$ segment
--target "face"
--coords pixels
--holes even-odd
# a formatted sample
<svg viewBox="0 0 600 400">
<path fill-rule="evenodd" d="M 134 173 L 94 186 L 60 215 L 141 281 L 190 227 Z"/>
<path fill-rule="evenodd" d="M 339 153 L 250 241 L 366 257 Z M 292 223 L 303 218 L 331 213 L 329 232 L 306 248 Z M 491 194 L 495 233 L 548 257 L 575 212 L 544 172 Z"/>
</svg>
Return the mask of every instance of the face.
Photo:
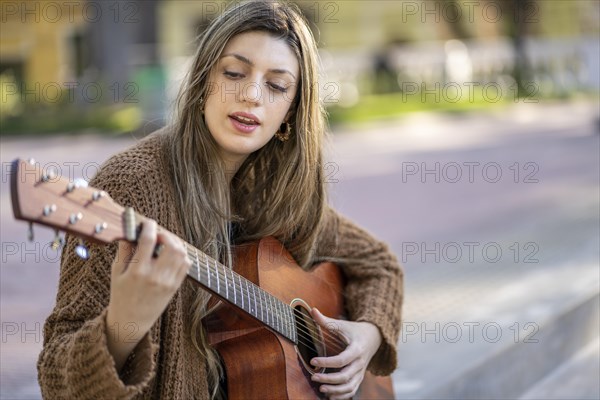
<svg viewBox="0 0 600 400">
<path fill-rule="evenodd" d="M 299 64 L 294 54 L 285 41 L 276 38 L 265 32 L 247 32 L 234 37 L 229 41 L 216 65 L 212 71 L 204 111 L 205 122 L 219 147 L 220 154 L 228 165 L 240 165 L 249 154 L 259 149 L 272 139 L 282 123 L 287 120 L 299 81 Z"/>
</svg>

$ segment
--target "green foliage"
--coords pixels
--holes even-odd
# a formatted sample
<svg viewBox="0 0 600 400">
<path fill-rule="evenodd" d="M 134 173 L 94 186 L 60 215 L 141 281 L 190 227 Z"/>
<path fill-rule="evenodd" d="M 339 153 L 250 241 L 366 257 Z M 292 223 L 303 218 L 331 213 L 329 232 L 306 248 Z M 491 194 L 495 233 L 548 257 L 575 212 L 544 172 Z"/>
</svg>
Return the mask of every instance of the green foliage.
<svg viewBox="0 0 600 400">
<path fill-rule="evenodd" d="M 97 106 L 82 110 L 74 108 L 49 107 L 27 110 L 18 116 L 7 116 L 0 119 L 0 134 L 4 136 L 9 135 L 32 134 L 39 135 L 59 133 L 78 133 L 85 130 L 92 129 L 117 133 L 133 131 L 141 126 L 141 114 L 139 108 L 131 106 L 116 106 Z"/>
</svg>

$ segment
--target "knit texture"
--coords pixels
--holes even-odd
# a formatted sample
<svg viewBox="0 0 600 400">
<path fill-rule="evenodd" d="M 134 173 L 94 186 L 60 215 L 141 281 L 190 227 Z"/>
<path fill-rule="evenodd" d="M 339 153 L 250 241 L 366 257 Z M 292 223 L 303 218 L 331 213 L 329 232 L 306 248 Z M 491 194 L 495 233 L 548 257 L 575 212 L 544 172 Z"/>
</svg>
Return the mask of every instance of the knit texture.
<svg viewBox="0 0 600 400">
<path fill-rule="evenodd" d="M 89 260 L 81 260 L 74 252 L 78 239 L 68 235 L 61 259 L 61 271 L 55 308 L 44 324 L 44 346 L 38 360 L 38 378 L 44 398 L 53 399 L 209 399 L 205 362 L 193 345 L 190 336 L 193 299 L 199 289 L 188 279 L 176 293 L 163 314 L 129 356 L 121 372 L 117 371 L 107 347 L 107 329 L 105 315 L 109 300 L 111 267 L 116 254 L 117 244 L 101 245 L 85 242 L 91 253 Z M 379 375 L 388 375 L 397 367 L 396 346 L 400 329 L 403 281 L 402 271 L 395 257 L 384 244 L 329 207 L 320 230 L 315 260 L 330 259 L 344 260 L 340 265 L 347 279 L 344 296 L 350 320 L 371 322 L 379 328 L 383 338 L 382 344 L 369 365 L 369 371 Z M 169 163 L 164 148 L 165 140 L 173 140 L 167 127 L 141 140 L 129 149 L 110 158 L 90 183 L 93 187 L 104 190 L 120 205 L 133 207 L 137 212 L 155 220 L 166 229 L 183 238 L 183 229 L 177 217 L 174 186 L 168 174 Z"/>
</svg>

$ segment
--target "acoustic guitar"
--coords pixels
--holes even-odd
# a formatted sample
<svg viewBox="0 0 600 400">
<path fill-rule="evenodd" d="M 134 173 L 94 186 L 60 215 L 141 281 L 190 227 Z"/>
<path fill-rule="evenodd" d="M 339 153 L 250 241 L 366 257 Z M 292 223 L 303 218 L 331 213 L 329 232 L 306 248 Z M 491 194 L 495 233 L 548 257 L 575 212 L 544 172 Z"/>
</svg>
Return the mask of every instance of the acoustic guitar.
<svg viewBox="0 0 600 400">
<path fill-rule="evenodd" d="M 192 266 L 187 276 L 208 291 L 220 301 L 214 312 L 203 321 L 209 333 L 209 340 L 221 356 L 226 376 L 226 391 L 229 399 L 314 399 L 323 398 L 318 385 L 310 379 L 313 373 L 329 371 L 310 365 L 311 357 L 339 354 L 347 345 L 337 333 L 335 325 L 322 330 L 310 316 L 310 307 L 317 307 L 323 314 L 336 319 L 344 319 L 343 276 L 337 266 L 328 262 L 319 264 L 308 273 L 299 267 L 281 243 L 274 238 L 269 237 L 236 247 L 234 271 L 184 241 Z M 72 182 L 49 171 L 42 170 L 34 162 L 17 159 L 12 163 L 11 178 L 11 197 L 15 219 L 29 221 L 31 229 L 33 222 L 55 228 L 57 235 L 54 243 L 58 248 L 62 243 L 57 231 L 64 231 L 93 242 L 107 244 L 119 240 L 137 241 L 141 217 L 130 208 L 125 208 L 117 204 L 103 191 Z M 394 397 L 390 377 L 374 377 L 368 371 L 357 396 L 362 399 L 390 399 Z M 87 250 L 82 243 L 75 249 L 80 257 L 88 258 Z"/>
</svg>

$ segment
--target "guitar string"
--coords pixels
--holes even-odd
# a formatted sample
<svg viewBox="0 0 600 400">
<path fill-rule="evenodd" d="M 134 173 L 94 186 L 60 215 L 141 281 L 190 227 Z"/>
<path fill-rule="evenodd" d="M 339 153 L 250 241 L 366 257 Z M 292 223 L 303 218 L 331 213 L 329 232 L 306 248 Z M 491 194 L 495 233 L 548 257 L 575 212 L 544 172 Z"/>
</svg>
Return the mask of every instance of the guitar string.
<svg viewBox="0 0 600 400">
<path fill-rule="evenodd" d="M 258 289 L 260 295 L 261 291 L 272 298 L 275 302 L 279 302 L 282 306 L 295 311 L 295 310 L 290 307 L 286 304 L 280 301 L 277 297 L 273 296 L 269 293 L 252 282 L 219 263 L 215 260 L 208 257 L 205 253 L 199 252 L 203 255 L 204 261 L 204 267 L 210 268 L 210 260 L 215 265 L 219 279 L 220 275 L 218 271 L 218 266 L 224 271 L 229 270 L 232 274 L 238 275 L 238 281 L 241 278 L 250 283 L 253 287 Z M 336 350 L 341 351 L 347 344 L 336 335 L 332 335 L 328 330 L 324 330 L 325 334 L 332 342 L 335 342 L 343 348 L 337 347 Z M 259 296 L 261 307 L 264 305 L 274 314 L 278 315 L 280 319 L 284 319 L 278 309 L 273 309 L 270 305 L 262 301 Z M 309 327 L 309 331 L 298 329 L 303 333 L 307 334 L 311 337 L 319 337 L 319 331 Z M 188 253 L 192 261 L 196 260 L 200 263 L 198 256 L 198 251 L 190 245 L 189 246 L 186 242 L 186 246 L 193 248 L 193 254 Z M 245 290 L 242 286 L 237 284 L 233 278 L 233 283 L 235 286 L 235 288 L 240 288 L 241 295 L 244 295 L 245 292 L 249 299 L 250 298 L 250 294 L 249 290 L 245 291 Z M 219 283 L 223 282 L 220 278 Z M 286 325 L 290 326 L 289 325 L 286 321 Z M 315 321 L 315 325 L 318 326 L 318 325 Z M 226 279 L 225 274 L 222 275 L 225 276 L 225 281 Z M 310 318 L 314 321 L 311 316 Z"/>
<path fill-rule="evenodd" d="M 341 352 L 346 347 L 346 343 L 337 336 L 330 333 L 328 329 L 323 329 L 324 336 L 328 338 L 335 346 L 330 346 L 334 351 Z M 317 338 L 320 336 L 318 331 L 310 327 L 308 331 L 302 328 L 300 324 L 295 326 L 299 332 L 299 337 L 310 341 L 312 339 Z M 285 307 L 289 307 L 295 314 L 297 311 L 281 301 L 250 281 L 246 280 L 248 282 L 260 291 L 264 292 L 267 296 L 271 296 L 273 300 L 278 302 Z M 264 309 L 263 304 L 272 314 L 276 314 L 282 323 L 285 319 L 278 310 L 274 310 L 270 305 L 260 300 L 261 307 Z M 232 278 L 235 291 L 239 288 L 238 294 L 245 295 L 250 299 L 250 292 L 242 287 L 242 286 L 234 281 L 236 280 Z M 195 247 L 193 253 L 188 250 L 188 255 L 193 263 L 196 259 L 200 264 L 200 261 L 197 257 Z M 226 284 L 221 278 L 221 274 L 217 271 L 217 279 L 219 279 L 219 283 Z M 206 264 L 202 267 L 209 267 L 208 262 L 209 260 L 205 254 Z M 215 264 L 217 267 L 226 268 L 219 263 L 220 264 Z M 227 269 L 236 275 L 241 276 L 228 268 Z M 202 270 L 202 272 L 206 273 L 208 278 L 208 271 Z M 289 326 L 289 324 L 285 321 L 285 325 Z M 304 346 L 308 344 L 303 341 Z M 214 290 L 211 284 L 210 288 Z M 314 325 L 318 325 L 316 321 Z M 216 263 L 216 260 L 212 261 Z"/>
<path fill-rule="evenodd" d="M 318 343 L 316 344 L 325 347 L 324 341 L 320 339 L 318 333 L 314 331 L 315 336 L 311 335 L 307 331 L 302 329 L 297 324 L 297 331 L 300 331 L 299 335 L 299 343 L 309 347 L 312 345 L 312 340 L 314 340 Z M 345 343 L 341 341 L 337 337 L 332 335 L 326 330 L 322 331 L 331 338 L 329 339 L 334 342 L 329 345 L 329 348 L 335 352 L 339 353 L 343 351 L 345 347 Z M 281 315 L 277 311 L 273 311 L 267 304 L 267 307 L 271 310 L 273 314 L 277 314 L 281 319 Z M 202 269 L 201 272 L 206 277 L 208 276 L 208 272 Z M 337 341 L 344 346 L 340 348 L 334 341 Z M 299 311 L 290 308 L 295 314 Z M 290 325 L 286 323 L 287 327 Z M 286 304 L 282 303 L 284 306 Z M 265 324 L 269 326 L 266 322 Z M 266 291 L 267 295 L 269 295 Z M 249 283 L 253 284 L 252 282 Z"/>
<path fill-rule="evenodd" d="M 334 343 L 330 346 L 334 351 L 341 352 L 346 347 L 346 343 L 342 341 L 336 336 L 331 335 L 327 330 L 324 330 L 325 335 L 330 338 L 330 342 Z M 312 332 L 308 332 L 297 325 L 297 330 L 300 331 L 299 338 L 309 340 L 314 339 L 319 337 L 318 331 L 312 330 Z M 295 313 L 297 313 L 297 311 L 288 306 L 284 303 L 259 287 L 249 280 L 248 282 L 252 285 L 258 288 L 258 290 L 263 291 L 267 295 L 271 296 L 275 301 L 279 301 L 282 306 L 287 307 Z M 261 300 L 260 299 L 261 308 L 264 304 L 272 314 L 276 314 L 280 319 L 281 323 L 283 318 L 279 311 L 275 310 Z M 239 285 L 233 280 L 235 284 L 235 288 L 241 289 L 240 290 L 239 294 L 244 295 L 244 288 Z M 217 279 L 219 279 L 219 282 L 225 284 L 220 277 L 222 275 L 217 275 Z M 208 277 L 209 272 L 202 269 L 202 272 Z M 245 292 L 247 295 L 250 300 L 250 295 L 249 290 Z M 289 323 L 285 322 L 285 325 L 289 327 Z M 303 344 L 309 346 L 304 340 Z M 209 286 L 211 289 L 215 289 L 213 287 Z M 342 347 L 337 346 L 339 343 Z M 318 344 L 323 345 L 323 342 Z M 236 273 L 236 275 L 241 276 Z"/>
<path fill-rule="evenodd" d="M 216 262 L 216 260 L 209 258 L 206 254 L 201 252 L 204 257 L 205 261 L 205 267 L 210 268 L 210 259 L 215 264 L 215 268 L 218 274 L 218 266 L 220 266 L 224 271 L 229 270 L 232 274 L 238 275 L 238 277 L 242 278 L 251 284 L 259 290 L 263 292 L 267 295 L 271 297 L 274 301 L 279 302 L 283 307 L 287 307 L 295 312 L 296 311 L 281 301 L 277 298 L 258 286 L 252 282 L 242 277 L 238 274 L 226 267 L 221 264 Z M 333 342 L 337 344 L 342 347 L 336 347 L 336 351 L 342 351 L 346 347 L 347 343 L 342 340 L 336 335 L 332 335 L 328 330 L 324 330 L 325 336 L 329 338 Z M 319 331 L 309 327 L 308 333 L 306 330 L 297 328 L 303 333 L 307 334 L 311 337 L 319 337 Z M 261 299 L 261 308 L 264 303 L 269 311 L 279 316 L 280 320 L 283 318 L 278 310 L 274 310 L 270 305 L 265 303 Z M 186 246 L 192 247 L 193 251 L 193 256 L 188 251 L 188 254 L 192 260 L 192 261 L 196 260 L 200 262 L 198 255 L 198 251 L 190 245 L 186 244 Z M 243 296 L 244 292 L 244 288 L 236 283 L 234 278 L 233 283 L 235 286 L 235 288 L 240 288 L 240 292 Z M 216 275 L 219 277 L 219 283 L 221 282 L 220 275 Z M 245 293 L 250 296 L 249 290 Z M 318 325 L 315 321 L 315 326 L 319 326 Z M 286 325 L 290 326 L 289 325 L 286 321 Z M 314 321 L 311 316 L 310 318 Z"/>
<path fill-rule="evenodd" d="M 301 334 L 307 331 L 302 332 L 302 330 L 298 329 L 302 333 L 299 333 L 298 338 L 298 344 L 301 344 L 307 347 L 317 346 L 325 347 L 325 342 L 318 337 L 312 337 Z M 339 353 L 345 349 L 340 348 L 334 343 L 327 347 L 334 352 Z M 270 325 L 265 323 L 268 327 Z M 316 343 L 311 342 L 314 340 Z"/>
</svg>

